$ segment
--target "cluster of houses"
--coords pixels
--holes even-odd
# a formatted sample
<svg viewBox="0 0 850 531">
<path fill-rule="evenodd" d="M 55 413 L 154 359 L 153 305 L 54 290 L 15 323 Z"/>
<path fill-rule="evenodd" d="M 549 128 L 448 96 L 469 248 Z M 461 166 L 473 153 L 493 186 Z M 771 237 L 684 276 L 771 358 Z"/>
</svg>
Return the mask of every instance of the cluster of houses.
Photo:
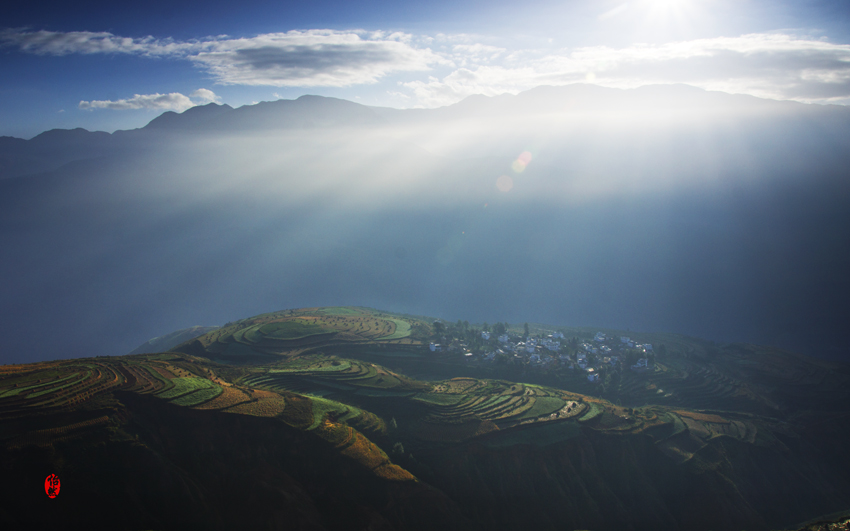
<svg viewBox="0 0 850 531">
<path fill-rule="evenodd" d="M 494 362 L 498 356 L 507 357 L 510 363 L 521 364 L 544 370 L 559 368 L 583 371 L 590 382 L 598 382 L 600 370 L 603 366 L 620 367 L 627 351 L 637 351 L 644 354 L 653 352 L 652 344 L 639 344 L 628 337 L 620 337 L 618 342 L 599 331 L 592 341 L 580 343 L 575 352 L 561 352 L 568 349 L 560 343 L 565 338 L 561 332 L 555 332 L 545 337 L 534 338 L 530 337 L 524 339 L 503 334 L 497 337 L 493 350 L 479 357 L 473 355 L 464 342 L 454 341 L 448 345 L 446 351 L 460 351 L 469 361 Z M 649 371 L 653 367 L 646 356 L 640 357 L 630 369 L 637 372 Z M 443 345 L 432 342 L 429 347 L 431 352 L 443 352 Z M 483 340 L 490 342 L 492 333 L 482 330 L 481 335 Z"/>
</svg>

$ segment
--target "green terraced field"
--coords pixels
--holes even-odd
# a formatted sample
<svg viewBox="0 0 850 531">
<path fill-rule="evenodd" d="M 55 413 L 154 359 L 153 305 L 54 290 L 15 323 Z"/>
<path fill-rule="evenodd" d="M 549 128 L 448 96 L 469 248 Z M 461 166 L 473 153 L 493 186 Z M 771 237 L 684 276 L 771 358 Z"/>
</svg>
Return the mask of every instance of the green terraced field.
<svg viewBox="0 0 850 531">
<path fill-rule="evenodd" d="M 155 394 L 158 398 L 169 399 L 180 397 L 187 394 L 192 393 L 198 390 L 218 388 L 218 386 L 207 379 L 195 377 L 185 377 L 172 379 L 173 387 Z"/>
<path fill-rule="evenodd" d="M 409 322 L 397 319 L 387 319 L 395 324 L 395 329 L 394 333 L 378 338 L 380 340 L 386 340 L 401 339 L 405 338 L 409 336 L 411 327 Z"/>
<path fill-rule="evenodd" d="M 337 422 L 345 422 L 353 419 L 363 414 L 360 409 L 338 402 L 320 397 L 310 396 L 312 404 L 313 420 L 312 424 L 307 429 L 313 429 L 317 427 L 328 414 L 335 414 Z"/>
<path fill-rule="evenodd" d="M 435 405 L 443 405 L 441 406 L 455 405 L 462 401 L 468 399 L 467 395 L 435 393 L 420 393 L 415 396 L 415 400 Z"/>
<path fill-rule="evenodd" d="M 34 393 L 29 393 L 27 398 L 34 398 L 64 389 L 83 382 L 92 376 L 92 371 L 88 371 L 78 379 L 70 381 L 60 386 L 50 387 L 43 390 L 38 391 Z M 57 380 L 51 383 L 55 384 L 62 380 Z"/>
<path fill-rule="evenodd" d="M 535 397 L 534 405 L 522 415 L 522 418 L 534 418 L 548 415 L 557 411 L 564 407 L 566 404 L 564 400 L 554 397 Z"/>
<path fill-rule="evenodd" d="M 362 313 L 362 311 L 354 308 L 340 307 L 328 307 L 319 309 L 316 313 L 319 313 L 325 315 L 339 316 L 358 315 Z"/>
<path fill-rule="evenodd" d="M 50 385 L 54 385 L 61 382 L 66 381 L 79 375 L 79 373 L 72 373 L 61 378 L 51 379 L 47 381 L 22 387 L 13 388 L 11 387 L 2 393 L 0 393 L 0 398 L 13 396 L 17 395 L 21 392 Z"/>
<path fill-rule="evenodd" d="M 293 340 L 300 339 L 315 335 L 335 332 L 336 330 L 331 328 L 317 325 L 297 319 L 288 321 L 266 324 L 255 330 L 258 332 L 257 339 L 247 338 L 255 343 L 265 337 L 284 340 Z"/>
<path fill-rule="evenodd" d="M 591 402 L 586 412 L 577 420 L 580 422 L 587 422 L 596 418 L 604 412 L 604 408 L 595 402 Z"/>
<path fill-rule="evenodd" d="M 215 398 L 222 394 L 223 390 L 221 387 L 217 386 L 198 390 L 171 400 L 171 403 L 183 406 L 194 406 L 206 402 Z"/>
</svg>

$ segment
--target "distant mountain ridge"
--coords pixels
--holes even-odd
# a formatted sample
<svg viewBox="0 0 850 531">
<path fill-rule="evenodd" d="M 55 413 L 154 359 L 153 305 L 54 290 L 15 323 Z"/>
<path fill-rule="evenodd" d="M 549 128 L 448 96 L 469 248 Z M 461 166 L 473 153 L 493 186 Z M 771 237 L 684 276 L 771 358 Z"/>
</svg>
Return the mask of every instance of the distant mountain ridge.
<svg viewBox="0 0 850 531">
<path fill-rule="evenodd" d="M 229 105 L 212 103 L 193 107 L 181 113 L 168 111 L 155 118 L 144 127 L 133 130 L 119 130 L 112 134 L 100 131 L 91 132 L 81 128 L 67 130 L 57 129 L 44 132 L 29 140 L 7 137 L 0 138 L 0 180 L 54 170 L 70 162 L 108 156 L 144 148 L 164 134 L 239 133 L 254 131 L 309 129 L 340 127 L 372 127 L 386 123 L 370 107 L 340 99 L 306 95 L 294 100 L 280 100 L 243 106 L 235 109 Z"/>
<path fill-rule="evenodd" d="M 179 114 L 169 111 L 154 119 L 142 129 L 147 130 L 181 130 L 230 131 L 347 126 L 364 126 L 377 125 L 383 122 L 370 108 L 347 100 L 317 96 L 306 95 L 293 100 L 280 100 L 247 105 L 235 109 L 227 105 L 209 104 L 191 108 Z"/>
<path fill-rule="evenodd" d="M 217 329 L 219 327 L 194 326 L 192 327 L 178 330 L 165 335 L 150 339 L 129 353 L 128 355 L 151 353 L 168 351 L 174 347 L 180 344 Z"/>
<path fill-rule="evenodd" d="M 190 129 L 194 127 L 203 126 L 207 124 L 212 120 L 234 109 L 230 105 L 222 104 L 210 103 L 206 105 L 201 105 L 193 107 L 181 113 L 177 113 L 173 111 L 168 111 L 150 121 L 143 129 Z"/>
<path fill-rule="evenodd" d="M 226 104 L 211 103 L 193 107 L 181 113 L 166 111 L 140 129 L 116 131 L 112 134 L 78 128 L 46 131 L 29 140 L 7 137 L 0 138 L 0 179 L 42 172 L 57 168 L 69 162 L 110 155 L 113 150 L 132 149 L 151 138 L 150 134 L 175 133 L 187 134 L 309 129 L 340 127 L 372 127 L 415 124 L 466 119 L 491 118 L 496 116 L 539 115 L 575 112 L 620 112 L 627 109 L 650 110 L 712 109 L 738 112 L 768 108 L 821 116 L 826 113 L 836 113 L 850 119 L 850 110 L 839 106 L 807 105 L 795 102 L 762 99 L 751 96 L 711 92 L 687 85 L 654 85 L 625 90 L 578 83 L 564 86 L 540 86 L 515 95 L 505 94 L 492 97 L 474 94 L 453 105 L 431 109 L 399 109 L 368 106 L 332 97 L 305 95 L 293 100 L 268 101 L 234 108 Z"/>
</svg>

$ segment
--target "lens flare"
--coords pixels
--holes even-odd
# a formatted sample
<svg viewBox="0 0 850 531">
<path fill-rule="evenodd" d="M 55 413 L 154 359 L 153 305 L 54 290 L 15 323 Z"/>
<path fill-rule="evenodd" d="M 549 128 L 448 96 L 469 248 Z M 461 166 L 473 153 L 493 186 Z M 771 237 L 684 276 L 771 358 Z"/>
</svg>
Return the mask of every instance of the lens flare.
<svg viewBox="0 0 850 531">
<path fill-rule="evenodd" d="M 522 173 L 530 162 L 532 158 L 531 153 L 527 151 L 523 151 L 511 165 L 512 170 L 517 173 Z"/>
<path fill-rule="evenodd" d="M 513 187 L 513 183 L 512 178 L 506 175 L 502 175 L 497 179 L 496 184 L 497 188 L 502 192 L 506 192 L 510 191 Z"/>
</svg>

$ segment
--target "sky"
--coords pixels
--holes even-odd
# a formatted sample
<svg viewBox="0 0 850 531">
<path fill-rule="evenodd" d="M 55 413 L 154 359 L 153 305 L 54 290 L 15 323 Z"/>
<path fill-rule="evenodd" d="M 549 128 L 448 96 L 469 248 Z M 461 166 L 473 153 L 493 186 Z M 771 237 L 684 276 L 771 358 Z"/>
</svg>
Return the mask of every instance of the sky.
<svg viewBox="0 0 850 531">
<path fill-rule="evenodd" d="M 453 104 L 472 94 L 514 94 L 538 86 L 587 82 L 620 89 L 660 83 L 684 83 L 711 90 L 812 103 L 850 104 L 850 0 L 769 1 L 765 0 L 533 0 L 520 2 L 464 0 L 401 3 L 387 0 L 343 1 L 178 2 L 161 0 L 130 3 L 100 1 L 72 2 L 16 1 L 5 5 L 0 30 L 0 136 L 32 137 L 47 129 L 76 127 L 107 131 L 140 127 L 166 110 L 182 111 L 194 105 L 216 102 L 235 106 L 312 94 L 336 97 L 370 105 L 404 108 L 430 108 Z"/>
</svg>

